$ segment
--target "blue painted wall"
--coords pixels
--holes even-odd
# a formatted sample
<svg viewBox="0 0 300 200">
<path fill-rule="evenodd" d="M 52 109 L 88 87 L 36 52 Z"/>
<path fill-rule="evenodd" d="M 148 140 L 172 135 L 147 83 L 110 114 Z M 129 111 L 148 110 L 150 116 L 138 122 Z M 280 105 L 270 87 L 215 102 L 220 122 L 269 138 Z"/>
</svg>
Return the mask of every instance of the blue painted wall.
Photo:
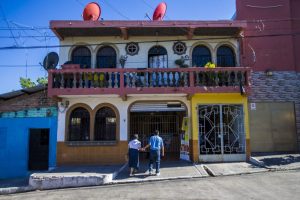
<svg viewBox="0 0 300 200">
<path fill-rule="evenodd" d="M 50 128 L 49 155 L 49 168 L 56 166 L 56 157 L 57 123 L 57 116 L 54 117 L 41 117 L 11 118 L 7 117 L 3 118 L 0 118 L 0 179 L 13 178 L 21 177 L 25 177 L 29 175 L 28 167 L 29 147 L 29 128 Z"/>
</svg>

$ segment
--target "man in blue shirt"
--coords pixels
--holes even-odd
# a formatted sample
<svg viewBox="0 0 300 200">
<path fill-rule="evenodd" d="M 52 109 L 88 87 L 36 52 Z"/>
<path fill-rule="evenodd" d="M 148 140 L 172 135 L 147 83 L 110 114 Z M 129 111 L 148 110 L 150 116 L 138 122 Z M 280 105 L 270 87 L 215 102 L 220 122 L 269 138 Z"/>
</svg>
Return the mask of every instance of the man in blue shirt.
<svg viewBox="0 0 300 200">
<path fill-rule="evenodd" d="M 153 165 L 154 160 L 156 164 L 156 175 L 159 176 L 160 174 L 160 156 L 164 156 L 164 147 L 162 138 L 159 136 L 159 132 L 160 131 L 156 130 L 154 136 L 151 136 L 149 142 L 150 143 L 143 148 L 146 149 L 149 147 L 150 147 L 150 154 L 149 171 L 149 175 L 153 174 L 152 173 Z"/>
</svg>

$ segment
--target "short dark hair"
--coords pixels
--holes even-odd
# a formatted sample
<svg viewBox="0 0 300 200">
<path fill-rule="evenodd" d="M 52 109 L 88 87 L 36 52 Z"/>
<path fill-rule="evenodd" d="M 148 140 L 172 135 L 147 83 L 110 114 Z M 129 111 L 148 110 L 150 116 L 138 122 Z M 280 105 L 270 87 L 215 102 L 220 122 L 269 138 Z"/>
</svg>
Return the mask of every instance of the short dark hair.
<svg viewBox="0 0 300 200">
<path fill-rule="evenodd" d="M 132 137 L 132 139 L 138 139 L 138 134 L 134 134 Z"/>
<path fill-rule="evenodd" d="M 154 134 L 156 135 L 159 135 L 159 131 L 157 130 L 156 129 Z"/>
</svg>

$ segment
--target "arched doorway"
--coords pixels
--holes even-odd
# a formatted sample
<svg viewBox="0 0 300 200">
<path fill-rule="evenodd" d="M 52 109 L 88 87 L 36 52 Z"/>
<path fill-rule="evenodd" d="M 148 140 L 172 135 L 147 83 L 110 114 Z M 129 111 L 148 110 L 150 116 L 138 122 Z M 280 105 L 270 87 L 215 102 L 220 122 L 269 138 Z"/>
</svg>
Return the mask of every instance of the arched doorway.
<svg viewBox="0 0 300 200">
<path fill-rule="evenodd" d="M 91 68 L 91 54 L 90 49 L 84 46 L 77 46 L 72 52 L 71 59 L 72 63 L 76 64 L 80 64 L 80 68 Z"/>
<path fill-rule="evenodd" d="M 116 68 L 117 64 L 116 62 L 117 58 L 116 59 L 117 55 L 116 52 L 114 48 L 110 46 L 104 46 L 99 49 L 97 53 L 97 68 Z"/>
<path fill-rule="evenodd" d="M 193 49 L 192 56 L 192 66 L 200 67 L 204 67 L 207 63 L 212 61 L 211 54 L 210 50 L 205 46 L 203 45 L 198 45 Z"/>
<path fill-rule="evenodd" d="M 181 144 L 182 124 L 183 120 L 187 115 L 187 109 L 184 103 L 177 101 L 172 102 L 136 102 L 132 104 L 129 108 L 129 138 L 131 138 L 134 134 L 138 134 L 143 147 L 144 146 L 147 145 L 151 136 L 155 130 L 158 130 L 164 142 L 165 150 L 166 154 L 165 159 L 170 160 L 180 160 L 180 148 Z M 141 158 L 145 158 L 147 156 L 141 156 Z"/>
<path fill-rule="evenodd" d="M 230 47 L 223 45 L 224 46 L 220 46 L 217 51 L 217 66 L 222 67 L 235 67 L 236 65 L 235 53 L 234 52 L 231 47 Z"/>
<path fill-rule="evenodd" d="M 151 68 L 168 68 L 168 57 L 167 50 L 163 47 L 158 45 L 151 48 L 148 53 L 148 67 Z"/>
</svg>

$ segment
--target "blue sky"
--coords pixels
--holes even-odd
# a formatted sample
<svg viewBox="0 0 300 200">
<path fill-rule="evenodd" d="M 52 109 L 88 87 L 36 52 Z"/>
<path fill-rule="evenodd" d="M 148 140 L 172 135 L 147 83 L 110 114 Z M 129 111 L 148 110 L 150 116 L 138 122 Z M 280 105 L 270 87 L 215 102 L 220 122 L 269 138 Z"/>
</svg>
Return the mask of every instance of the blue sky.
<svg viewBox="0 0 300 200">
<path fill-rule="evenodd" d="M 41 37 L 44 36 L 52 36 L 53 34 L 49 29 L 19 30 L 30 27 L 49 27 L 49 20 L 82 20 L 81 16 L 84 6 L 91 1 L 87 0 L 0 0 L 0 47 L 15 46 L 54 45 L 58 44 L 58 40 L 54 37 Z M 38 64 L 43 61 L 45 55 L 51 51 L 58 51 L 58 49 L 48 48 L 43 49 L 15 50 L 0 50 L 0 94 L 20 89 L 19 81 L 19 77 L 27 77 L 35 80 L 39 77 L 47 76 L 45 70 Z M 166 20 L 209 20 L 230 19 L 233 15 L 235 11 L 235 0 L 165 0 L 168 6 Z M 128 19 L 135 20 L 145 20 L 145 14 L 147 13 L 152 17 L 153 9 L 162 1 L 158 0 L 101 0 L 95 2 L 99 3 L 102 9 L 101 17 L 105 20 L 124 20 Z M 14 29 L 19 29 L 10 31 L 7 29 L 8 25 Z M 30 36 L 39 36 L 34 38 Z M 27 70 L 25 68 L 27 62 Z M 14 35 L 15 39 L 11 36 Z"/>
</svg>

